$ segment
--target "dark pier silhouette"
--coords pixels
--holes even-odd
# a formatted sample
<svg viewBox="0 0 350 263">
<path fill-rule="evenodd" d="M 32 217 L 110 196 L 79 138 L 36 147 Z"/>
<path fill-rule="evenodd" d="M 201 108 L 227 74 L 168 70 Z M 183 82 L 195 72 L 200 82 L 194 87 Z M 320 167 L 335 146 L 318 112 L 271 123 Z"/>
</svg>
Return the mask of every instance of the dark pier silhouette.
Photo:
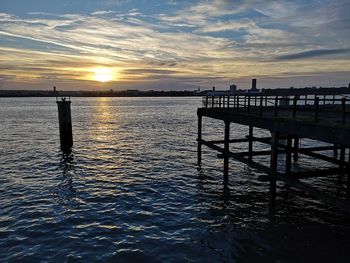
<svg viewBox="0 0 350 263">
<path fill-rule="evenodd" d="M 218 152 L 218 156 L 224 159 L 223 176 L 225 182 L 229 181 L 229 159 L 232 158 L 264 173 L 258 180 L 269 182 L 270 202 L 274 206 L 276 195 L 276 181 L 281 180 L 308 193 L 317 198 L 341 209 L 350 212 L 350 181 L 350 160 L 345 160 L 346 152 L 350 146 L 350 100 L 345 96 L 350 93 L 350 88 L 287 89 L 267 90 L 260 92 L 256 91 L 256 80 L 252 80 L 252 92 L 236 92 L 228 95 L 214 94 L 203 97 L 203 106 L 197 110 L 198 120 L 198 165 L 202 164 L 202 144 Z M 310 184 L 301 181 L 301 179 L 313 177 L 324 177 L 337 174 L 347 175 L 346 186 L 346 195 L 342 197 L 335 197 Z M 215 119 L 224 121 L 225 125 L 223 139 L 210 141 L 202 138 L 203 117 Z M 325 169 L 317 169 L 305 171 L 293 171 L 292 162 L 298 162 L 298 155 L 304 155 L 333 165 L 333 167 Z M 235 123 L 247 126 L 247 135 L 242 138 L 230 138 L 230 123 Z M 304 147 L 299 147 L 301 138 L 306 138 L 325 143 L 326 146 Z M 242 152 L 232 152 L 229 146 L 236 143 L 247 143 L 247 150 Z M 254 128 L 268 130 L 272 136 L 266 137 L 254 136 Z M 269 166 L 254 160 L 254 156 L 270 156 Z M 260 143 L 269 145 L 270 150 L 254 150 L 254 143 Z M 281 168 L 278 159 L 285 154 L 285 165 Z M 334 155 L 330 157 L 325 151 L 333 151 Z"/>
</svg>

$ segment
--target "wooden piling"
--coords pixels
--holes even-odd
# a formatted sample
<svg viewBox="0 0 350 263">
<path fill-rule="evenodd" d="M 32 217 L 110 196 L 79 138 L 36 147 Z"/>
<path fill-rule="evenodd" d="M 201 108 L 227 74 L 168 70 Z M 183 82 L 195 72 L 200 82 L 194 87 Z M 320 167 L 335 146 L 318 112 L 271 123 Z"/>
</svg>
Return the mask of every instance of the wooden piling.
<svg viewBox="0 0 350 263">
<path fill-rule="evenodd" d="M 292 143 L 292 137 L 290 136 L 289 135 L 287 139 L 286 156 L 286 165 L 285 163 L 286 168 L 286 172 L 288 175 L 291 171 L 291 157 L 292 149 L 291 151 Z"/>
<path fill-rule="evenodd" d="M 71 101 L 66 99 L 67 98 L 62 98 L 56 101 L 56 102 L 58 106 L 58 115 L 59 123 L 60 139 L 61 149 L 63 150 L 70 149 L 73 145 L 72 125 L 71 116 L 71 111 L 70 104 L 71 106 Z"/>
<path fill-rule="evenodd" d="M 272 137 L 271 140 L 271 153 L 270 168 L 272 172 L 276 172 L 277 171 L 278 157 L 278 150 L 279 138 L 279 134 L 276 132 L 271 132 Z M 270 203 L 273 207 L 275 203 L 276 193 L 276 180 L 275 178 L 271 178 L 270 183 Z"/>
<path fill-rule="evenodd" d="M 341 177 L 344 173 L 345 157 L 345 147 L 342 145 L 340 149 L 339 162 L 340 160 L 339 167 L 339 174 Z"/>
<path fill-rule="evenodd" d="M 249 157 L 250 161 L 252 159 L 253 145 L 253 126 L 249 126 L 248 143 L 248 147 Z"/>
<path fill-rule="evenodd" d="M 347 199 L 350 199 L 350 147 L 349 149 L 348 158 L 348 162 L 346 168 L 347 180 L 346 191 Z"/>
<path fill-rule="evenodd" d="M 225 121 L 225 126 L 224 143 L 224 182 L 228 182 L 229 162 L 229 152 L 230 128 L 230 123 L 229 121 Z"/>
<path fill-rule="evenodd" d="M 298 137 L 294 137 L 294 143 L 293 147 L 294 145 L 293 158 L 294 162 L 297 162 L 298 161 L 298 157 L 299 153 L 298 154 L 299 146 L 299 139 Z"/>
<path fill-rule="evenodd" d="M 198 142 L 197 147 L 197 159 L 198 165 L 201 165 L 201 160 L 202 150 L 201 152 L 202 146 L 202 142 L 201 144 L 202 138 L 202 116 L 200 115 L 198 115 L 198 130 L 197 137 L 198 135 L 197 142 Z"/>
</svg>

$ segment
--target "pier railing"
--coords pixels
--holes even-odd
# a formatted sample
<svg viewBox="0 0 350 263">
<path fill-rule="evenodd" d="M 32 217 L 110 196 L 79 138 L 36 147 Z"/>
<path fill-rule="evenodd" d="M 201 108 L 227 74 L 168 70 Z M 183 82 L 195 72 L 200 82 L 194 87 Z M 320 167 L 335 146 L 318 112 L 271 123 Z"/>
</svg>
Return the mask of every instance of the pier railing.
<svg viewBox="0 0 350 263">
<path fill-rule="evenodd" d="M 346 125 L 347 121 L 347 117 L 350 113 L 350 97 L 345 95 L 304 95 L 282 96 L 272 96 L 261 93 L 257 94 L 233 95 L 221 95 L 207 96 L 203 97 L 202 104 L 203 108 L 223 108 L 255 114 L 262 115 L 292 117 L 292 118 L 305 117 L 311 118 L 316 122 L 323 118 L 330 118 L 334 121 L 340 122 L 342 125 Z M 333 120 L 335 116 L 338 120 Z"/>
</svg>

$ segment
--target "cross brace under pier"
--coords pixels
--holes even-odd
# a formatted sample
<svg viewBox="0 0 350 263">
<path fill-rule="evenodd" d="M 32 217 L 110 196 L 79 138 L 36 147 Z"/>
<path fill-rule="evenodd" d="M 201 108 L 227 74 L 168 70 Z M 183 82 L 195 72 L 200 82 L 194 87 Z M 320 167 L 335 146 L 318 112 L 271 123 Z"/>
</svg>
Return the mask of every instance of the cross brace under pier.
<svg viewBox="0 0 350 263">
<path fill-rule="evenodd" d="M 279 173 L 275 167 L 270 168 L 260 164 L 246 157 L 246 156 L 250 156 L 248 152 L 240 152 L 234 153 L 230 151 L 225 151 L 224 148 L 217 145 L 211 141 L 207 141 L 202 139 L 198 142 L 204 145 L 221 153 L 222 156 L 226 156 L 232 158 L 245 164 L 252 168 L 265 173 L 266 175 L 259 178 L 262 182 L 263 181 L 275 182 L 276 180 L 280 180 L 285 182 L 292 186 L 296 187 L 323 201 L 328 203 L 340 209 L 350 213 L 350 205 L 349 201 L 345 200 L 339 199 L 318 189 L 298 180 L 299 179 L 314 177 L 322 177 L 336 174 L 340 173 L 338 168 L 332 168 L 321 170 L 317 170 L 302 172 L 293 172 L 284 174 L 280 172 Z M 321 147 L 314 147 L 315 150 L 321 150 Z M 253 152 L 253 155 L 260 155 L 259 152 Z M 335 147 L 326 147 L 327 151 Z M 346 163 L 346 168 L 349 169 L 349 162 Z M 270 189 L 270 191 L 274 191 L 274 189 Z M 264 156 L 267 153 L 263 152 Z M 273 192 L 272 195 L 276 195 Z M 271 154 L 271 151 L 268 152 Z"/>
</svg>

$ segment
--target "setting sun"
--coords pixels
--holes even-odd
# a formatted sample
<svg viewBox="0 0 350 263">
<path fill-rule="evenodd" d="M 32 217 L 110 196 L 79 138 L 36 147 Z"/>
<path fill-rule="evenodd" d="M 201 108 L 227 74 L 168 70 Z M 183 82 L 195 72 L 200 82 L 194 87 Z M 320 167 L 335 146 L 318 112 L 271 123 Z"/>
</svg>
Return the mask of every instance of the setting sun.
<svg viewBox="0 0 350 263">
<path fill-rule="evenodd" d="M 93 79 L 96 81 L 103 82 L 107 82 L 113 80 L 113 71 L 109 68 L 97 68 L 92 71 L 94 72 Z"/>
</svg>

